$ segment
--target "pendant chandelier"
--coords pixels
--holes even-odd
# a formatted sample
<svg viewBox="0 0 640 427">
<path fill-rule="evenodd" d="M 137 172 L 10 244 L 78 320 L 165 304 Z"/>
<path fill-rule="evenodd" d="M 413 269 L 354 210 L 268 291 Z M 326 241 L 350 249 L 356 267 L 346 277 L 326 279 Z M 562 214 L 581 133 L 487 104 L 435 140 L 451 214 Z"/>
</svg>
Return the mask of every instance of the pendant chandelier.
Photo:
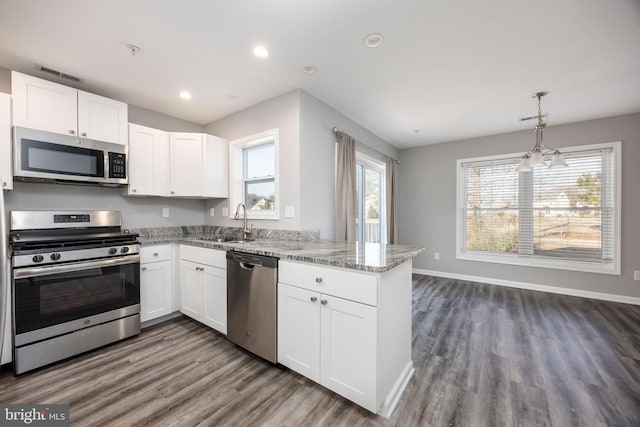
<svg viewBox="0 0 640 427">
<path fill-rule="evenodd" d="M 518 167 L 518 171 L 530 171 L 537 167 L 559 168 L 568 166 L 567 165 L 561 153 L 558 149 L 548 149 L 543 143 L 543 131 L 546 126 L 546 122 L 547 114 L 542 114 L 541 109 L 541 98 L 549 93 L 546 91 L 542 91 L 534 94 L 531 98 L 537 98 L 538 102 L 538 112 L 537 116 L 521 118 L 520 121 L 524 121 L 536 119 L 538 121 L 534 127 L 536 137 L 536 141 L 533 149 L 524 155 L 521 159 Z M 545 161 L 544 155 L 551 155 L 551 159 L 548 165 Z"/>
</svg>

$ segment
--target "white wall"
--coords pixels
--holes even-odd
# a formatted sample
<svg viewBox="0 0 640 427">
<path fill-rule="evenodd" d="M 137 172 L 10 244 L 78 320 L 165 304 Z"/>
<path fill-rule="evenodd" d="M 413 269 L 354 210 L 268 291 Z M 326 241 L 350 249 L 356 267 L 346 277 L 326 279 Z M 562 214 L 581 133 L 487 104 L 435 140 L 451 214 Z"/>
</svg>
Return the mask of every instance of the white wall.
<svg viewBox="0 0 640 427">
<path fill-rule="evenodd" d="M 231 115 L 206 125 L 205 132 L 214 135 L 226 138 L 230 141 L 275 128 L 279 128 L 279 196 L 278 207 L 280 211 L 280 220 L 251 220 L 250 223 L 259 228 L 297 230 L 301 229 L 300 224 L 300 112 L 300 92 L 296 90 L 263 102 Z M 205 224 L 223 226 L 239 226 L 238 222 L 228 217 L 222 217 L 222 208 L 227 207 L 232 218 L 236 207 L 230 207 L 227 199 L 207 201 L 206 206 Z M 296 213 L 295 218 L 284 218 L 284 206 L 294 206 Z M 215 208 L 215 217 L 209 217 L 209 208 Z"/>
<path fill-rule="evenodd" d="M 401 167 L 399 171 L 399 243 L 426 246 L 426 251 L 414 260 L 414 268 L 448 273 L 527 283 L 633 297 L 640 297 L 640 281 L 633 281 L 633 270 L 640 270 L 640 202 L 639 198 L 640 170 L 637 164 L 640 159 L 640 113 L 623 116 L 549 127 L 545 131 L 545 143 L 551 147 L 574 146 L 622 140 L 622 275 L 595 274 L 471 261 L 457 260 L 455 248 L 456 224 L 456 159 L 528 151 L 534 144 L 534 134 L 531 130 L 400 150 Z M 440 260 L 434 260 L 433 252 L 440 252 Z"/>
</svg>

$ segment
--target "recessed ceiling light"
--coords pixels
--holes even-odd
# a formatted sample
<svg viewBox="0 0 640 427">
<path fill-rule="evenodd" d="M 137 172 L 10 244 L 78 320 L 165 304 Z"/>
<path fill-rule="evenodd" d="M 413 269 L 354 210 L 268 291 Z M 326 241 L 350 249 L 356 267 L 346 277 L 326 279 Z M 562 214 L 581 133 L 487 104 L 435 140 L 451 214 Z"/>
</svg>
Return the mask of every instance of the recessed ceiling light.
<svg viewBox="0 0 640 427">
<path fill-rule="evenodd" d="M 179 96 L 183 99 L 188 100 L 192 98 L 192 96 L 190 92 L 185 91 L 181 91 L 179 94 Z"/>
<path fill-rule="evenodd" d="M 314 74 L 316 70 L 316 69 L 314 66 L 310 65 L 305 65 L 307 66 L 303 66 L 302 69 L 303 73 L 308 74 Z"/>
<path fill-rule="evenodd" d="M 265 58 L 269 56 L 269 52 L 266 47 L 262 46 L 256 46 L 253 51 L 254 55 L 260 58 Z"/>
<path fill-rule="evenodd" d="M 377 33 L 373 33 L 368 35 L 367 35 L 365 39 L 365 45 L 368 47 L 374 48 L 380 46 L 383 42 L 383 37 L 381 34 Z"/>
</svg>

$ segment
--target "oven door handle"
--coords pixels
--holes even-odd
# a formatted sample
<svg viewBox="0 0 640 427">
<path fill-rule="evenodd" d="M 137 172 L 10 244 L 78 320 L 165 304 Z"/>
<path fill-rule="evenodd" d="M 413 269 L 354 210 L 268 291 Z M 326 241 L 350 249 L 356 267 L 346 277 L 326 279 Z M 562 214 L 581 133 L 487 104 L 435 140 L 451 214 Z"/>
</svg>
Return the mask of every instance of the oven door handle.
<svg viewBox="0 0 640 427">
<path fill-rule="evenodd" d="M 88 270 L 97 268 L 108 267 L 138 263 L 140 262 L 140 255 L 130 255 L 130 256 L 111 258 L 103 260 L 75 263 L 27 268 L 14 269 L 13 275 L 14 279 L 37 277 L 48 275 Z"/>
</svg>

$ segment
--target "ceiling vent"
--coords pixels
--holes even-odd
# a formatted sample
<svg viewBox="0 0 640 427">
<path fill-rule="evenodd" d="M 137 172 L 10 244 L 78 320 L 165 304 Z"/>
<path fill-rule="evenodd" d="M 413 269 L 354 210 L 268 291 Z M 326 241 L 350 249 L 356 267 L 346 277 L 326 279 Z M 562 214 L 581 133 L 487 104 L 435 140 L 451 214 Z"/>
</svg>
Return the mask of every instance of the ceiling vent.
<svg viewBox="0 0 640 427">
<path fill-rule="evenodd" d="M 73 81 L 79 83 L 81 82 L 80 78 L 60 71 L 49 68 L 44 66 L 40 66 L 40 71 L 54 75 L 58 77 Z"/>
</svg>

